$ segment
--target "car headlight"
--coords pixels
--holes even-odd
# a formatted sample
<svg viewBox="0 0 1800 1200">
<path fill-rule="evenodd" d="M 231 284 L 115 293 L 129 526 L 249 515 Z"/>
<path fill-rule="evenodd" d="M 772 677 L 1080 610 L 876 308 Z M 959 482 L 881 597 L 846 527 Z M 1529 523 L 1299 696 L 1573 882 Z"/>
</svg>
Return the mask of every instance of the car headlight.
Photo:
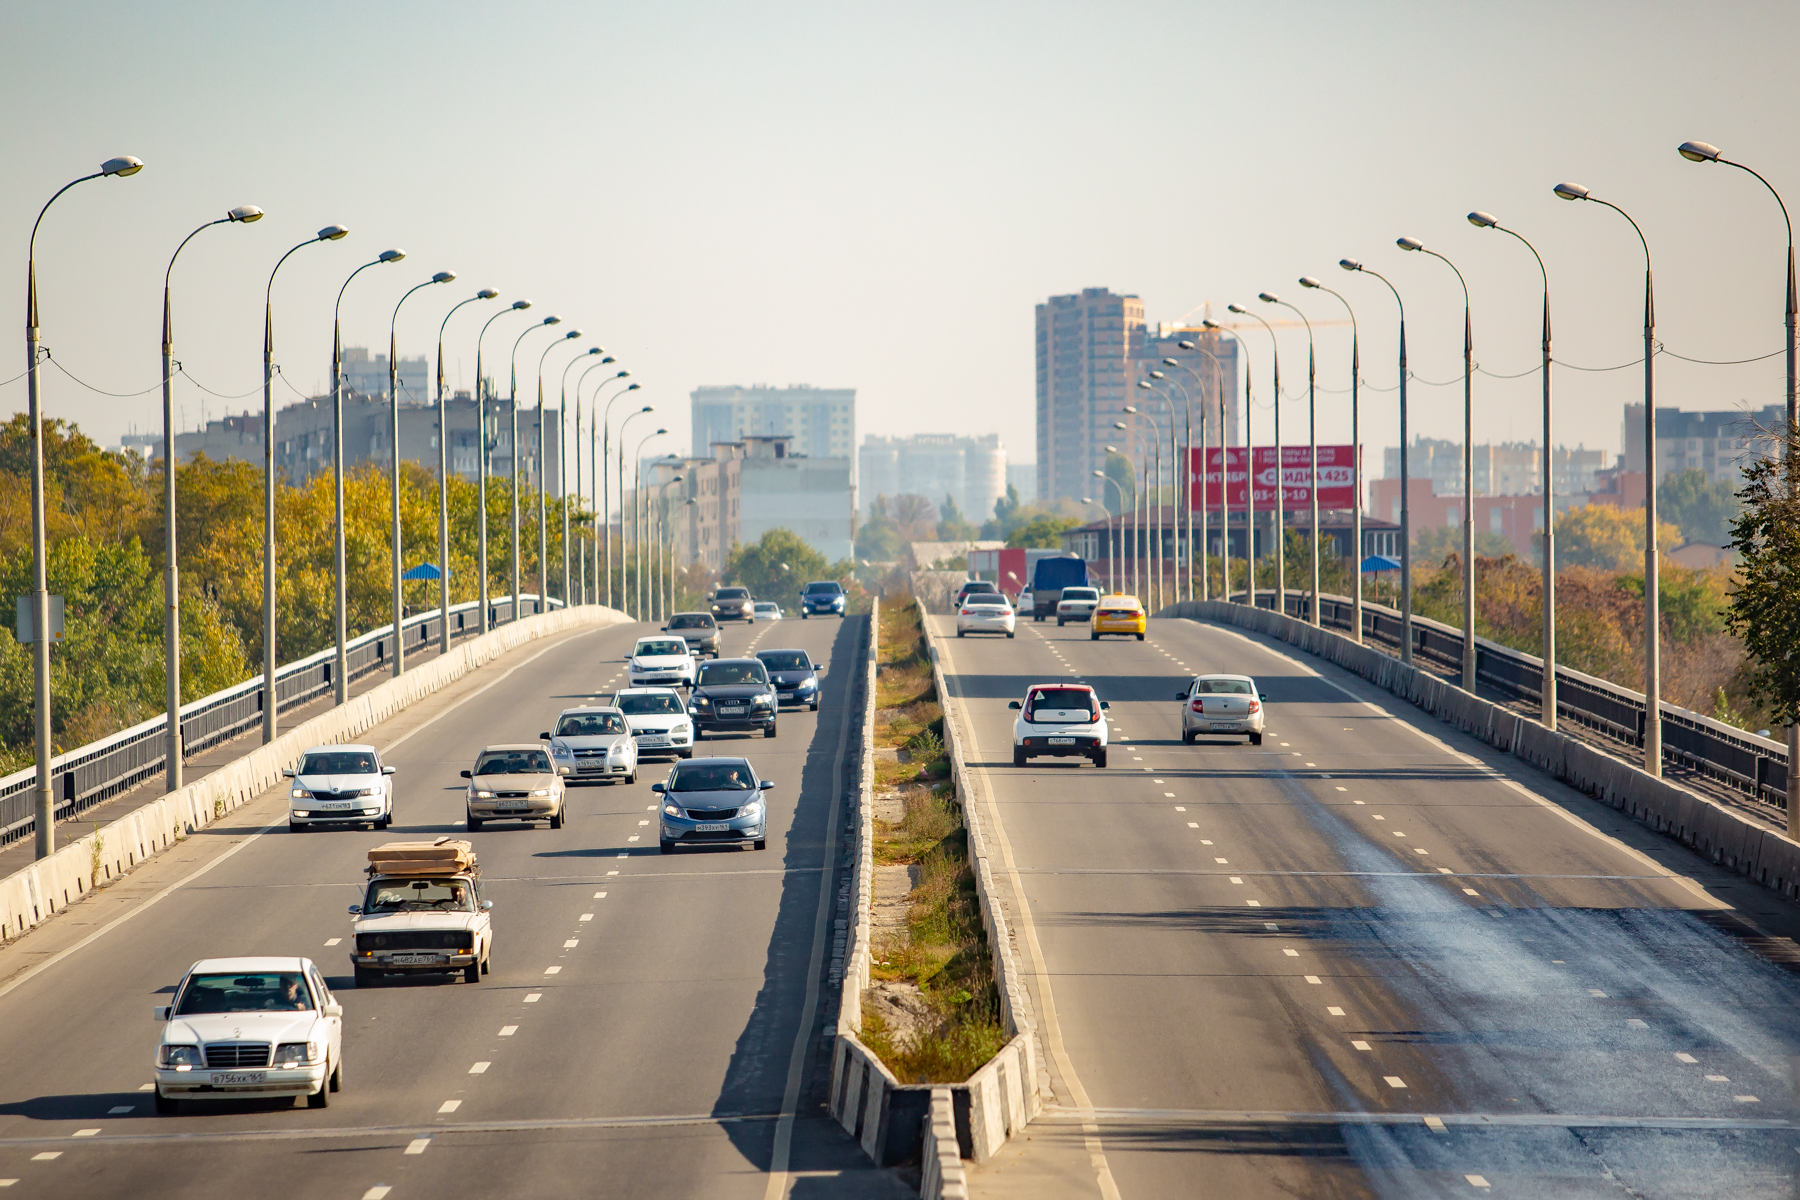
<svg viewBox="0 0 1800 1200">
<path fill-rule="evenodd" d="M 667 815 L 679 817 L 681 815 L 678 807 L 672 804 L 665 804 L 663 811 Z"/>
<path fill-rule="evenodd" d="M 475 797 L 485 799 L 493 798 L 493 794 L 491 791 L 483 790 L 477 790 L 474 794 Z"/>
<path fill-rule="evenodd" d="M 539 797 L 546 797 L 551 794 L 551 790 L 546 788 L 533 790 L 532 795 Z"/>
<path fill-rule="evenodd" d="M 306 799 L 310 798 L 311 794 L 307 789 L 296 787 L 290 792 L 290 798 L 299 799 Z"/>
<path fill-rule="evenodd" d="M 691 731 L 691 726 L 685 723 L 673 726 L 670 731 L 671 735 L 688 735 Z"/>
<path fill-rule="evenodd" d="M 309 810 L 300 810 L 296 809 L 292 811 L 292 815 L 298 817 L 306 817 L 310 815 Z"/>
<path fill-rule="evenodd" d="M 763 695 L 759 695 L 752 698 L 752 704 L 756 706 L 769 706 L 773 704 L 775 700 L 774 696 Z"/>
<path fill-rule="evenodd" d="M 808 678 L 799 682 L 796 690 L 801 691 L 808 691 L 813 690 L 816 686 L 816 679 Z"/>
<path fill-rule="evenodd" d="M 692 703 L 695 708 L 707 707 L 712 703 L 710 698 L 702 695 L 693 697 Z"/>
<path fill-rule="evenodd" d="M 761 815 L 762 806 L 760 801 L 754 801 L 740 808 L 740 816 L 753 819 Z"/>
<path fill-rule="evenodd" d="M 380 796 L 382 793 L 382 788 L 378 786 L 361 789 L 359 794 L 365 797 Z"/>
<path fill-rule="evenodd" d="M 309 1064 L 318 1060 L 318 1044 L 313 1042 L 283 1044 L 278 1045 L 275 1056 L 275 1065 L 279 1067 L 289 1067 Z"/>
<path fill-rule="evenodd" d="M 165 1068 L 179 1069 L 192 1069 L 203 1065 L 200 1049 L 198 1045 L 164 1045 L 159 1048 L 158 1065 Z"/>
</svg>

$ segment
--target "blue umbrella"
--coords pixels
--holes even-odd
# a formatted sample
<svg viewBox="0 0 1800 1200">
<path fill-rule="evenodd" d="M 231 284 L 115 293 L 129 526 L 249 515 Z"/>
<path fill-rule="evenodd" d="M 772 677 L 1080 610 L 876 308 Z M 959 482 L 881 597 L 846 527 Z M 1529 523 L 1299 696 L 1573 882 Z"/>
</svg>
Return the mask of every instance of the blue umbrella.
<svg viewBox="0 0 1800 1200">
<path fill-rule="evenodd" d="M 441 578 L 441 572 L 436 565 L 428 563 L 422 563 L 407 569 L 402 576 L 402 580 L 436 580 Z"/>
<path fill-rule="evenodd" d="M 1360 569 L 1362 573 L 1367 573 L 1401 569 L 1402 565 L 1400 561 L 1388 556 L 1373 554 L 1363 560 Z"/>
</svg>

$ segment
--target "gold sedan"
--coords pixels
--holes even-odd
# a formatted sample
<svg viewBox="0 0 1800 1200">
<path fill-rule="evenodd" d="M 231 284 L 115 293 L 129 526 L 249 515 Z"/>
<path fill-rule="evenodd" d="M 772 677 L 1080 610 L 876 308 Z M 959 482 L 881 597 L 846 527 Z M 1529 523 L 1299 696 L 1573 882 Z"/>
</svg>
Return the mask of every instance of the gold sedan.
<svg viewBox="0 0 1800 1200">
<path fill-rule="evenodd" d="M 1103 635 L 1135 636 L 1139 641 L 1144 640 L 1147 630 L 1147 617 L 1142 603 L 1135 597 L 1122 594 L 1113 594 L 1102 597 L 1094 611 L 1090 623 L 1090 640 L 1097 640 Z"/>
</svg>

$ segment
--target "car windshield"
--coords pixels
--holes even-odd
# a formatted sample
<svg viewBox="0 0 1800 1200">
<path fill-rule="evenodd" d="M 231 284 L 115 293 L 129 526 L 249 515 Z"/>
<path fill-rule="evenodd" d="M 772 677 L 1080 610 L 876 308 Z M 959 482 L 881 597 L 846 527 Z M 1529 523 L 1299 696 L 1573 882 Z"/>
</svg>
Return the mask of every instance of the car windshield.
<svg viewBox="0 0 1800 1200">
<path fill-rule="evenodd" d="M 978 593 L 973 593 L 966 597 L 964 603 L 969 606 L 1008 607 L 1008 603 L 1004 597 L 996 594 Z"/>
<path fill-rule="evenodd" d="M 715 627 L 713 620 L 709 614 L 678 614 L 669 621 L 669 629 L 709 629 Z"/>
<path fill-rule="evenodd" d="M 507 774 L 545 774 L 552 771 L 548 756 L 542 750 L 514 750 L 483 752 L 473 773 L 477 776 Z"/>
<path fill-rule="evenodd" d="M 266 972 L 196 974 L 189 978 L 175 1012 L 175 1016 L 187 1016 L 257 1011 L 307 1011 L 315 1006 L 301 971 L 270 971 Z"/>
<path fill-rule="evenodd" d="M 699 686 L 704 687 L 763 684 L 768 682 L 767 671 L 759 660 L 715 662 L 701 667 Z"/>
<path fill-rule="evenodd" d="M 741 600 L 750 598 L 746 588 L 722 588 L 715 594 L 715 599 L 722 600 Z"/>
<path fill-rule="evenodd" d="M 1091 717 L 1094 706 L 1093 694 L 1083 689 L 1065 688 L 1047 688 L 1034 691 L 1028 703 L 1028 719 L 1035 721 L 1088 721 Z"/>
<path fill-rule="evenodd" d="M 1239 679 L 1215 679 L 1197 679 L 1193 690 L 1195 694 L 1237 694 L 1246 695 L 1255 693 L 1251 682 Z"/>
<path fill-rule="evenodd" d="M 465 880 L 419 880 L 376 880 L 369 885 L 363 909 L 365 914 L 417 911 L 473 911 L 473 889 Z"/>
<path fill-rule="evenodd" d="M 805 651 L 767 651 L 761 652 L 756 656 L 771 670 L 783 671 L 806 670 L 811 668 L 810 660 Z"/>
<path fill-rule="evenodd" d="M 1064 588 L 1062 595 L 1063 600 L 1096 601 L 1098 597 L 1097 590 L 1092 588 L 1078 587 L 1074 588 Z"/>
<path fill-rule="evenodd" d="M 963 589 L 966 594 L 981 593 L 990 593 L 999 590 L 991 581 L 969 581 L 963 584 Z"/>
<path fill-rule="evenodd" d="M 666 694 L 640 694 L 617 697 L 617 704 L 623 713 L 632 715 L 682 714 L 685 710 L 679 697 Z"/>
<path fill-rule="evenodd" d="M 678 792 L 691 792 L 733 790 L 749 790 L 753 787 L 752 776 L 747 764 L 737 763 L 709 763 L 688 765 L 676 770 L 667 790 Z"/>
<path fill-rule="evenodd" d="M 377 769 L 374 753 L 366 751 L 330 751 L 309 753 L 305 757 L 298 773 L 302 775 L 355 774 L 373 774 Z"/>
<path fill-rule="evenodd" d="M 834 581 L 832 582 L 813 582 L 806 585 L 804 594 L 811 595 L 829 595 L 841 593 L 841 585 Z"/>
<path fill-rule="evenodd" d="M 595 736 L 626 733 L 628 729 L 621 714 L 613 712 L 565 714 L 555 728 L 558 737 Z"/>
<path fill-rule="evenodd" d="M 685 640 L 677 639 L 647 639 L 638 643 L 633 654 L 640 657 L 687 655 L 688 649 Z"/>
</svg>

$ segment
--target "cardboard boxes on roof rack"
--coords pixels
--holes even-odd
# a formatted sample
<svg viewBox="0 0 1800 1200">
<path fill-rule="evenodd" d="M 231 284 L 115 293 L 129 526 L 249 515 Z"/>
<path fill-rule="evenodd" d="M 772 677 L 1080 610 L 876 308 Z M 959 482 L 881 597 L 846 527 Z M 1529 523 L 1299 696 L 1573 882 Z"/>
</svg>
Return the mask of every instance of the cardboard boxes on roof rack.
<svg viewBox="0 0 1800 1200">
<path fill-rule="evenodd" d="M 478 868 L 471 841 L 444 837 L 428 842 L 391 842 L 372 848 L 368 852 L 371 873 L 398 876 L 432 876 L 470 873 Z"/>
</svg>

